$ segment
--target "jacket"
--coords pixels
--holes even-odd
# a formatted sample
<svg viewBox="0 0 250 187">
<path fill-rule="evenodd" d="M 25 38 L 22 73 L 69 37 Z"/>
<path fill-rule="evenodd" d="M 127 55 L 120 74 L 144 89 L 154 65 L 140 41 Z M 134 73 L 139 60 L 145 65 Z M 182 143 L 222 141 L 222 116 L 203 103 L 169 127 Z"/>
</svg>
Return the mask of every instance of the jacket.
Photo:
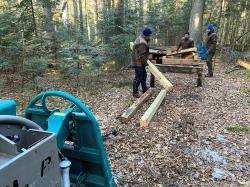
<svg viewBox="0 0 250 187">
<path fill-rule="evenodd" d="M 210 33 L 208 33 L 208 35 L 206 39 L 206 50 L 208 54 L 214 54 L 216 51 L 217 38 L 217 34 L 214 32 Z"/>
<path fill-rule="evenodd" d="M 147 62 L 149 55 L 149 46 L 147 41 L 140 35 L 135 41 L 134 44 L 132 54 L 132 63 L 134 67 L 143 67 L 147 66 Z"/>
<path fill-rule="evenodd" d="M 177 49 L 177 51 L 181 48 L 182 49 L 186 49 L 194 47 L 194 41 L 191 39 L 190 38 L 187 40 L 183 37 L 181 40 L 181 41 Z"/>
</svg>

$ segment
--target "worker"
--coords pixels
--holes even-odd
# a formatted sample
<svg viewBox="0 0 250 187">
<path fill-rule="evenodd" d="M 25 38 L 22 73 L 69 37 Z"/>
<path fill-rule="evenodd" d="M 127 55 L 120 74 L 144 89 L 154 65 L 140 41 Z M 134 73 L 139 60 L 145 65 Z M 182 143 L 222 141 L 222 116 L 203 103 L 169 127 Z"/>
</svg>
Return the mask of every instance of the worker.
<svg viewBox="0 0 250 187">
<path fill-rule="evenodd" d="M 152 32 L 153 31 L 149 28 L 147 26 L 136 40 L 135 40 L 133 48 L 132 57 L 132 63 L 133 67 L 135 70 L 135 77 L 133 83 L 133 95 L 135 98 L 139 98 L 140 96 L 138 89 L 141 84 L 142 90 L 143 94 L 144 93 L 148 90 L 149 86 L 148 88 L 146 84 L 147 74 L 146 69 L 148 57 L 149 57 L 149 43 Z"/>
<path fill-rule="evenodd" d="M 206 61 L 208 69 L 208 74 L 204 76 L 209 77 L 213 77 L 213 69 L 212 60 L 214 55 L 216 51 L 217 37 L 217 35 L 214 29 L 214 28 L 213 24 L 209 23 L 207 26 L 207 30 L 206 47 Z"/>
<path fill-rule="evenodd" d="M 184 50 L 183 49 L 193 48 L 194 46 L 194 42 L 190 37 L 190 36 L 189 32 L 186 32 L 183 37 L 182 37 L 178 47 L 176 51 L 177 53 L 179 50 L 180 49 Z M 192 53 L 190 52 L 185 53 L 181 54 L 181 58 L 187 59 L 192 58 Z"/>
</svg>

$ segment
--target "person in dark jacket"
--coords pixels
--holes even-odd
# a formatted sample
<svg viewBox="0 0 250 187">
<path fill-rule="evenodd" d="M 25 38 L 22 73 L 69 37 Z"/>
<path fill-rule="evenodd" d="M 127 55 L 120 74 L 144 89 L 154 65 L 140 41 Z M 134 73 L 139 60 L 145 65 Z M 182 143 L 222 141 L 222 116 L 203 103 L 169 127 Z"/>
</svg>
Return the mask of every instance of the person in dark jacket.
<svg viewBox="0 0 250 187">
<path fill-rule="evenodd" d="M 213 77 L 213 68 L 212 61 L 214 54 L 215 56 L 216 49 L 217 39 L 217 35 L 214 29 L 214 28 L 213 24 L 209 23 L 207 27 L 207 32 L 208 32 L 206 40 L 206 59 L 208 70 L 208 75 L 207 73 L 206 77 Z"/>
<path fill-rule="evenodd" d="M 146 27 L 143 31 L 141 35 L 135 40 L 133 48 L 132 57 L 132 63 L 135 70 L 135 77 L 133 83 L 133 96 L 137 98 L 141 97 L 140 96 L 138 89 L 140 85 L 141 85 L 143 93 L 145 93 L 148 89 L 147 85 L 146 84 L 147 74 L 146 70 L 147 62 L 149 55 L 149 47 L 148 42 L 149 44 L 151 33 L 152 35 L 152 31 L 150 28 Z"/>
<path fill-rule="evenodd" d="M 185 49 L 192 48 L 194 47 L 194 42 L 190 37 L 190 36 L 189 32 L 186 32 L 182 38 L 177 49 L 178 52 L 180 48 L 181 49 Z M 185 53 L 180 56 L 183 58 L 189 58 L 192 53 Z"/>
</svg>

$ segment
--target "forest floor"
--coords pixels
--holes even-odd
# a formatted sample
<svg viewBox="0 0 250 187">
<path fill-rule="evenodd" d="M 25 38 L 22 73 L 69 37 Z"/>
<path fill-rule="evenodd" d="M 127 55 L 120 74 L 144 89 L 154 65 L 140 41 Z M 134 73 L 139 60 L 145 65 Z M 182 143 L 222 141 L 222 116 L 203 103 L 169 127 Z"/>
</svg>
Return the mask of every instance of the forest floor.
<svg viewBox="0 0 250 187">
<path fill-rule="evenodd" d="M 43 89 L 53 89 L 70 92 L 84 102 L 91 110 L 99 121 L 104 138 L 104 142 L 111 167 L 114 176 L 120 186 L 136 187 L 195 186 L 250 186 L 250 80 L 243 71 L 236 71 L 229 74 L 224 73 L 231 68 L 220 63 L 216 65 L 214 78 L 205 78 L 203 87 L 196 87 L 196 75 L 192 75 L 171 73 L 165 74 L 168 80 L 174 85 L 174 89 L 168 94 L 153 119 L 148 128 L 141 128 L 137 126 L 137 122 L 152 102 L 162 87 L 157 83 L 152 97 L 135 116 L 128 124 L 120 122 L 119 117 L 135 100 L 131 95 L 131 87 L 133 76 L 133 70 L 118 71 L 97 76 L 80 77 L 80 87 L 77 91 L 72 86 L 75 82 L 71 80 L 63 80 L 53 72 L 41 78 L 39 84 L 44 84 Z M 41 90 L 35 90 L 31 83 L 26 83 L 22 89 L 18 76 L 13 83 L 1 88 L 0 98 L 17 100 L 18 114 L 22 114 L 30 99 Z"/>
</svg>

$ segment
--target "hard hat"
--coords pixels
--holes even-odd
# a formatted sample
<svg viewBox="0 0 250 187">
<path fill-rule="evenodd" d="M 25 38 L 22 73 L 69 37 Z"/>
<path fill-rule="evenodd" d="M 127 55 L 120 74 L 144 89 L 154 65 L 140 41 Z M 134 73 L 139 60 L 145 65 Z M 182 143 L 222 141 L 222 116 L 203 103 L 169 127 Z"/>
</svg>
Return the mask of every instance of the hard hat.
<svg viewBox="0 0 250 187">
<path fill-rule="evenodd" d="M 143 31 L 143 35 L 146 36 L 150 36 L 152 34 L 152 30 L 148 27 L 145 27 Z"/>
</svg>

